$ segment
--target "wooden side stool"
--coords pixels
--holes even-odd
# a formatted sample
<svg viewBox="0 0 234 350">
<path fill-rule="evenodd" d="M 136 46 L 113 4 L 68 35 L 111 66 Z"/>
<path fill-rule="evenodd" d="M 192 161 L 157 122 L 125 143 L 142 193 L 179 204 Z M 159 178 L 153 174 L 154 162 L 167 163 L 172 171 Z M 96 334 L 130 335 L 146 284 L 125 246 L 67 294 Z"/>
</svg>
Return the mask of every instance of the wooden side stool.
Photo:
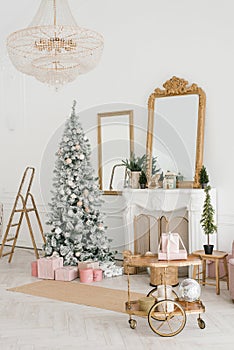
<svg viewBox="0 0 234 350">
<path fill-rule="evenodd" d="M 223 261 L 225 272 L 225 276 L 221 278 L 227 277 L 226 278 L 227 284 L 227 289 L 229 289 L 229 284 L 228 271 L 227 260 L 228 252 L 218 251 L 217 250 L 213 251 L 213 254 L 205 254 L 203 250 L 198 250 L 192 253 L 192 254 L 196 256 L 199 256 L 202 261 L 202 285 L 215 285 L 216 287 L 216 294 L 219 295 L 220 293 L 220 285 L 219 268 L 219 264 L 220 260 L 224 260 Z M 215 263 L 215 274 L 216 284 L 205 281 L 207 280 L 206 273 L 206 268 L 207 260 L 214 261 Z M 195 266 L 193 272 L 193 277 L 195 280 L 197 273 L 198 275 L 198 266 Z"/>
</svg>

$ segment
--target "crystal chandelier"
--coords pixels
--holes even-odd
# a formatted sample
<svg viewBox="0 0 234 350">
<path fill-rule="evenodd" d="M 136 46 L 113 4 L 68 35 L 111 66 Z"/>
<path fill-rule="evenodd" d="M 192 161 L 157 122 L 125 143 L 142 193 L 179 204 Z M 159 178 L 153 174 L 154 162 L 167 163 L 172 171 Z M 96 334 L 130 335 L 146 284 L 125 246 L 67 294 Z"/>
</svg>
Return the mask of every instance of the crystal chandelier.
<svg viewBox="0 0 234 350">
<path fill-rule="evenodd" d="M 78 27 L 66 0 L 41 0 L 40 6 L 31 24 L 26 28 L 15 32 L 9 35 L 7 39 L 7 48 L 9 56 L 16 69 L 25 74 L 34 76 L 38 80 L 49 85 L 57 88 L 62 85 L 75 80 L 78 75 L 88 72 L 96 66 L 101 56 L 103 48 L 103 36 L 89 29 Z"/>
</svg>

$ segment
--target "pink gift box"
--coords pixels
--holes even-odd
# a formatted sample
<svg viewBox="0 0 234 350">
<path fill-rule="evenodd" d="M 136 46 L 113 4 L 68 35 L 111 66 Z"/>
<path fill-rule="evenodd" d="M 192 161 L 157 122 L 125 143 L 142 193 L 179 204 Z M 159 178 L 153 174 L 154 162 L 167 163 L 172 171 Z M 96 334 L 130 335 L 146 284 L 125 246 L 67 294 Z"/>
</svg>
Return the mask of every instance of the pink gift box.
<svg viewBox="0 0 234 350">
<path fill-rule="evenodd" d="M 96 262 L 92 261 L 88 260 L 90 261 L 78 262 L 78 275 L 79 277 L 80 273 L 79 271 L 83 269 L 89 268 L 94 269 L 99 269 L 99 263 L 97 260 Z"/>
<path fill-rule="evenodd" d="M 169 251 L 172 253 L 179 253 L 179 237 L 177 233 L 170 233 L 168 234 L 162 233 L 161 240 L 161 249 L 163 253 L 165 253 Z"/>
<path fill-rule="evenodd" d="M 55 270 L 55 280 L 66 281 L 70 281 L 75 279 L 78 278 L 78 268 L 73 266 L 66 266 L 59 268 Z"/>
<path fill-rule="evenodd" d="M 93 269 L 91 268 L 84 268 L 86 269 L 82 269 L 79 271 L 80 275 L 80 282 L 83 283 L 89 283 L 93 282 Z"/>
<path fill-rule="evenodd" d="M 31 276 L 38 277 L 38 272 L 37 261 L 33 261 L 32 263 L 31 261 Z"/>
<path fill-rule="evenodd" d="M 93 281 L 95 282 L 102 281 L 103 273 L 104 272 L 100 269 L 94 269 L 93 272 Z"/>
<path fill-rule="evenodd" d="M 187 251 L 183 249 L 182 249 L 177 253 L 167 253 L 160 251 L 158 253 L 158 260 L 182 260 L 187 259 Z"/>
<path fill-rule="evenodd" d="M 63 267 L 63 258 L 61 257 L 46 257 L 37 260 L 38 270 L 38 277 L 44 279 L 54 279 L 55 277 L 55 270 L 61 267 Z"/>
<path fill-rule="evenodd" d="M 83 262 L 78 262 L 78 268 L 79 270 L 87 268 L 98 269 L 99 267 L 99 263 L 97 260 L 96 262 L 92 261 L 85 261 Z"/>
</svg>

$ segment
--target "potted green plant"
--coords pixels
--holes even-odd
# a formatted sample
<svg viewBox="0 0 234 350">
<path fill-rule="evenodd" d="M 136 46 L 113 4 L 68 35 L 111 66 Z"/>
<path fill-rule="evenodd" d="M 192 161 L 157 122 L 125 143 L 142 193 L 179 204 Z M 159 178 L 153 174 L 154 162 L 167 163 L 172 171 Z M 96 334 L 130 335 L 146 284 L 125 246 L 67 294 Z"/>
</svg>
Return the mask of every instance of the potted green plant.
<svg viewBox="0 0 234 350">
<path fill-rule="evenodd" d="M 144 155 L 141 157 L 136 157 L 134 153 L 131 153 L 130 158 L 125 160 L 122 160 L 122 162 L 126 167 L 129 170 L 133 172 L 137 171 L 141 171 L 142 169 L 145 165 L 146 159 L 146 155 Z"/>
<path fill-rule="evenodd" d="M 126 169 L 128 169 L 130 173 L 131 188 L 135 189 L 139 188 L 139 180 L 140 174 L 142 170 L 145 166 L 146 160 L 146 155 L 144 155 L 141 157 L 136 157 L 134 153 L 131 153 L 130 158 L 125 160 L 122 160 L 122 162 L 126 167 Z"/>
<path fill-rule="evenodd" d="M 139 182 L 141 189 L 142 189 L 146 188 L 147 180 L 147 178 L 145 172 L 142 170 L 139 177 Z"/>
<path fill-rule="evenodd" d="M 205 166 L 203 165 L 199 173 L 199 182 L 202 188 L 204 189 L 207 185 L 209 182 L 209 177 Z"/>
<path fill-rule="evenodd" d="M 211 188 L 212 187 L 208 186 L 204 189 L 205 193 L 205 197 L 202 215 L 200 222 L 204 232 L 207 236 L 207 243 L 204 247 L 205 254 L 212 254 L 213 250 L 213 245 L 210 244 L 210 235 L 216 232 L 217 232 L 217 226 L 215 225 L 214 218 L 215 211 L 211 203 L 211 198 L 209 192 Z"/>
</svg>

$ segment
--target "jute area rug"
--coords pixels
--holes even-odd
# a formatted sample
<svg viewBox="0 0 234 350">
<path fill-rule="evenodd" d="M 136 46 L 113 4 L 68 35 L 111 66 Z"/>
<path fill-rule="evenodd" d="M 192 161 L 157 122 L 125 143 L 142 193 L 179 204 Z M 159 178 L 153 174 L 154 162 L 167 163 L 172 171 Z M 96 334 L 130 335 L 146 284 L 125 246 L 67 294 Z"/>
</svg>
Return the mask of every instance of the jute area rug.
<svg viewBox="0 0 234 350">
<path fill-rule="evenodd" d="M 9 291 L 18 292 L 35 296 L 48 298 L 51 299 L 66 302 L 84 305 L 113 311 L 125 313 L 125 303 L 127 300 L 127 291 L 94 286 L 92 285 L 82 284 L 78 282 L 69 282 L 50 280 L 43 280 L 41 281 L 32 283 L 9 289 Z M 143 294 L 131 292 L 131 300 L 136 300 L 144 296 Z"/>
</svg>

